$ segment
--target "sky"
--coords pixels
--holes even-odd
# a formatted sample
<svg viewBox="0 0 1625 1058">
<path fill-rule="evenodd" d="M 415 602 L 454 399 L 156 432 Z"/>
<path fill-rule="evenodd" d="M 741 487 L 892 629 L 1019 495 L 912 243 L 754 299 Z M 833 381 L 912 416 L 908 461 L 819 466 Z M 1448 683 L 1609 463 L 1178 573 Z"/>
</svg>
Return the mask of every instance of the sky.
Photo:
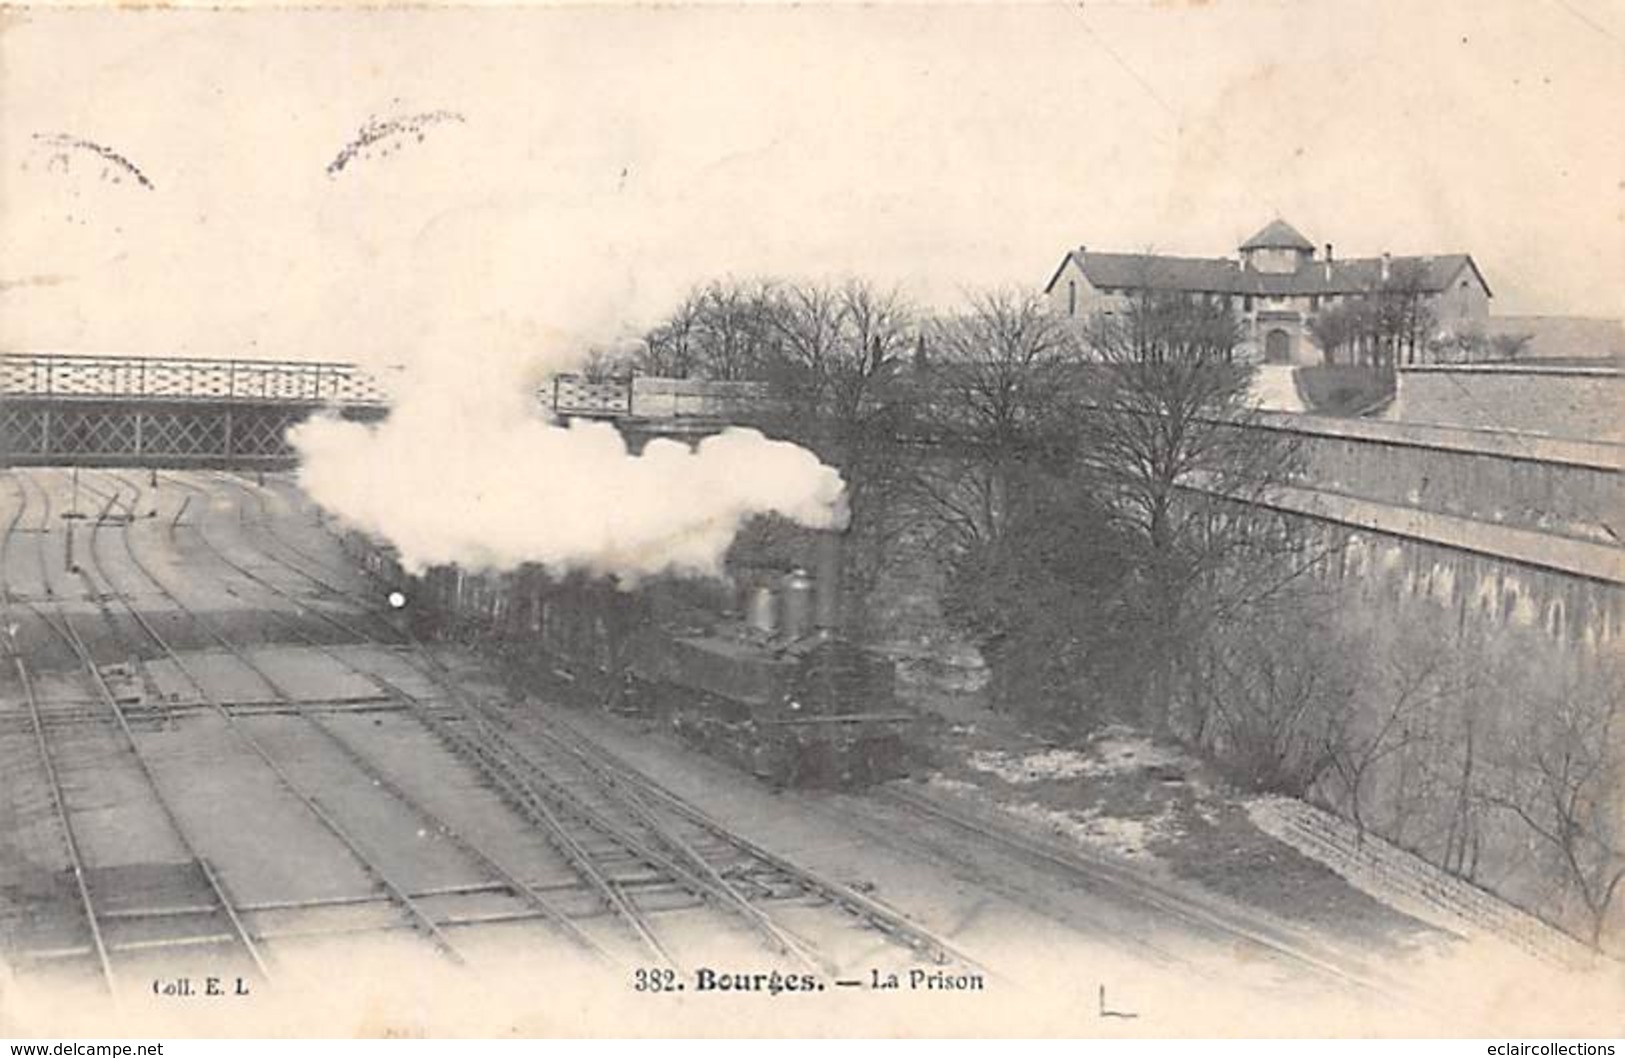
<svg viewBox="0 0 1625 1058">
<path fill-rule="evenodd" d="M 1625 315 L 1625 5 L 1597 0 L 1419 3 L 1211 1 L 1064 6 L 696 7 L 220 12 L 148 9 L 7 12 L 0 40 L 0 342 L 6 349 L 388 361 L 425 349 L 562 353 L 647 327 L 691 284 L 718 276 L 868 277 L 937 312 L 985 285 L 1041 287 L 1068 247 L 1223 255 L 1277 214 L 1341 255 L 1471 252 L 1489 280 L 1495 313 Z M 372 123 L 387 134 L 335 163 Z"/>
</svg>

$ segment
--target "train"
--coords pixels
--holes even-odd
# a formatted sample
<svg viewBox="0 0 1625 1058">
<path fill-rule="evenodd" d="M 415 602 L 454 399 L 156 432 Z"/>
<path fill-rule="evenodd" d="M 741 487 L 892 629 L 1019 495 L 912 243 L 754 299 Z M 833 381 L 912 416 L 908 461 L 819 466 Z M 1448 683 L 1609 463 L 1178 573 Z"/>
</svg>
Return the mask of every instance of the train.
<svg viewBox="0 0 1625 1058">
<path fill-rule="evenodd" d="M 842 635 L 838 581 L 840 534 L 812 532 L 812 560 L 780 568 L 740 567 L 714 582 L 661 576 L 628 588 L 606 577 L 556 576 L 535 565 L 497 574 L 438 565 L 415 575 L 404 570 L 393 548 L 356 532 L 341 534 L 344 549 L 370 576 L 380 606 L 417 639 L 463 642 L 499 659 L 508 676 L 528 689 L 667 725 L 686 741 L 776 787 L 855 788 L 905 776 L 920 764 L 914 736 L 922 717 L 898 703 L 895 663 Z"/>
</svg>

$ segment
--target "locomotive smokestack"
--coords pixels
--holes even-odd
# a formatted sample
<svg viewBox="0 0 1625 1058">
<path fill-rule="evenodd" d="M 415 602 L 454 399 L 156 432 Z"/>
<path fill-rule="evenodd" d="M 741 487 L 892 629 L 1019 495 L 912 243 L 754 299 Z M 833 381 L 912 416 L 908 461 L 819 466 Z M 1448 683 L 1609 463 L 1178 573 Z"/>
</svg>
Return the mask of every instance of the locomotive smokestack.
<svg viewBox="0 0 1625 1058">
<path fill-rule="evenodd" d="M 815 608 L 814 621 L 816 632 L 825 635 L 833 634 L 840 624 L 840 558 L 841 534 L 833 530 L 824 530 L 817 533 L 815 567 Z"/>
</svg>

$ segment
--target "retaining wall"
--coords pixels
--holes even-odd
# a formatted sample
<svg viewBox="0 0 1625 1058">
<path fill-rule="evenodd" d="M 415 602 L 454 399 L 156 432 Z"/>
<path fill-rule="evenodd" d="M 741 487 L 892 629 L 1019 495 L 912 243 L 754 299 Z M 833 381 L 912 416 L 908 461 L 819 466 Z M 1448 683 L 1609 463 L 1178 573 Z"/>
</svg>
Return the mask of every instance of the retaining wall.
<svg viewBox="0 0 1625 1058">
<path fill-rule="evenodd" d="M 1625 554 L 1620 548 L 1306 490 L 1284 489 L 1271 499 L 1273 512 L 1250 505 L 1244 518 L 1287 517 L 1311 528 L 1323 553 L 1315 581 L 1334 633 L 1282 647 L 1301 652 L 1330 683 L 1352 677 L 1352 698 L 1337 714 L 1355 759 L 1371 747 L 1358 780 L 1334 767 L 1320 774 L 1312 793 L 1319 801 L 1408 851 L 1582 938 L 1596 925 L 1575 883 L 1573 865 L 1550 836 L 1568 833 L 1552 806 L 1567 803 L 1583 827 L 1617 849 L 1625 845 L 1619 790 L 1625 787 L 1625 706 L 1621 702 L 1621 632 L 1625 625 Z M 1611 951 L 1625 951 L 1625 902 L 1615 902 L 1600 940 Z M 1580 842 L 1583 865 L 1594 880 L 1611 869 L 1588 838 Z"/>
<path fill-rule="evenodd" d="M 1396 397 L 1384 417 L 1391 420 L 1532 433 L 1592 440 L 1625 441 L 1625 389 L 1617 367 L 1566 367 L 1513 364 L 1403 365 L 1398 372 Z"/>
<path fill-rule="evenodd" d="M 1625 498 L 1620 471 L 1625 461 L 1625 446 L 1454 427 L 1271 413 L 1260 418 L 1260 426 L 1296 437 L 1304 463 L 1296 481 L 1305 486 L 1389 503 L 1613 544 L 1625 530 Z"/>
</svg>

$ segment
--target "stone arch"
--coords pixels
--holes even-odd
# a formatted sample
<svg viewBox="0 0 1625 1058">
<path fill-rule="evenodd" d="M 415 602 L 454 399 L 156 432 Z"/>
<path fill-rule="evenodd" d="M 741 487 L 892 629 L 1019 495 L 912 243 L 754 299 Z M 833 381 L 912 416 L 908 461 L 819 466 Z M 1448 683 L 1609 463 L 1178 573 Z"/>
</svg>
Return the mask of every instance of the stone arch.
<svg viewBox="0 0 1625 1058">
<path fill-rule="evenodd" d="M 1291 363 L 1293 355 L 1293 335 L 1284 328 L 1274 328 L 1265 333 L 1265 362 L 1270 363 Z"/>
</svg>

